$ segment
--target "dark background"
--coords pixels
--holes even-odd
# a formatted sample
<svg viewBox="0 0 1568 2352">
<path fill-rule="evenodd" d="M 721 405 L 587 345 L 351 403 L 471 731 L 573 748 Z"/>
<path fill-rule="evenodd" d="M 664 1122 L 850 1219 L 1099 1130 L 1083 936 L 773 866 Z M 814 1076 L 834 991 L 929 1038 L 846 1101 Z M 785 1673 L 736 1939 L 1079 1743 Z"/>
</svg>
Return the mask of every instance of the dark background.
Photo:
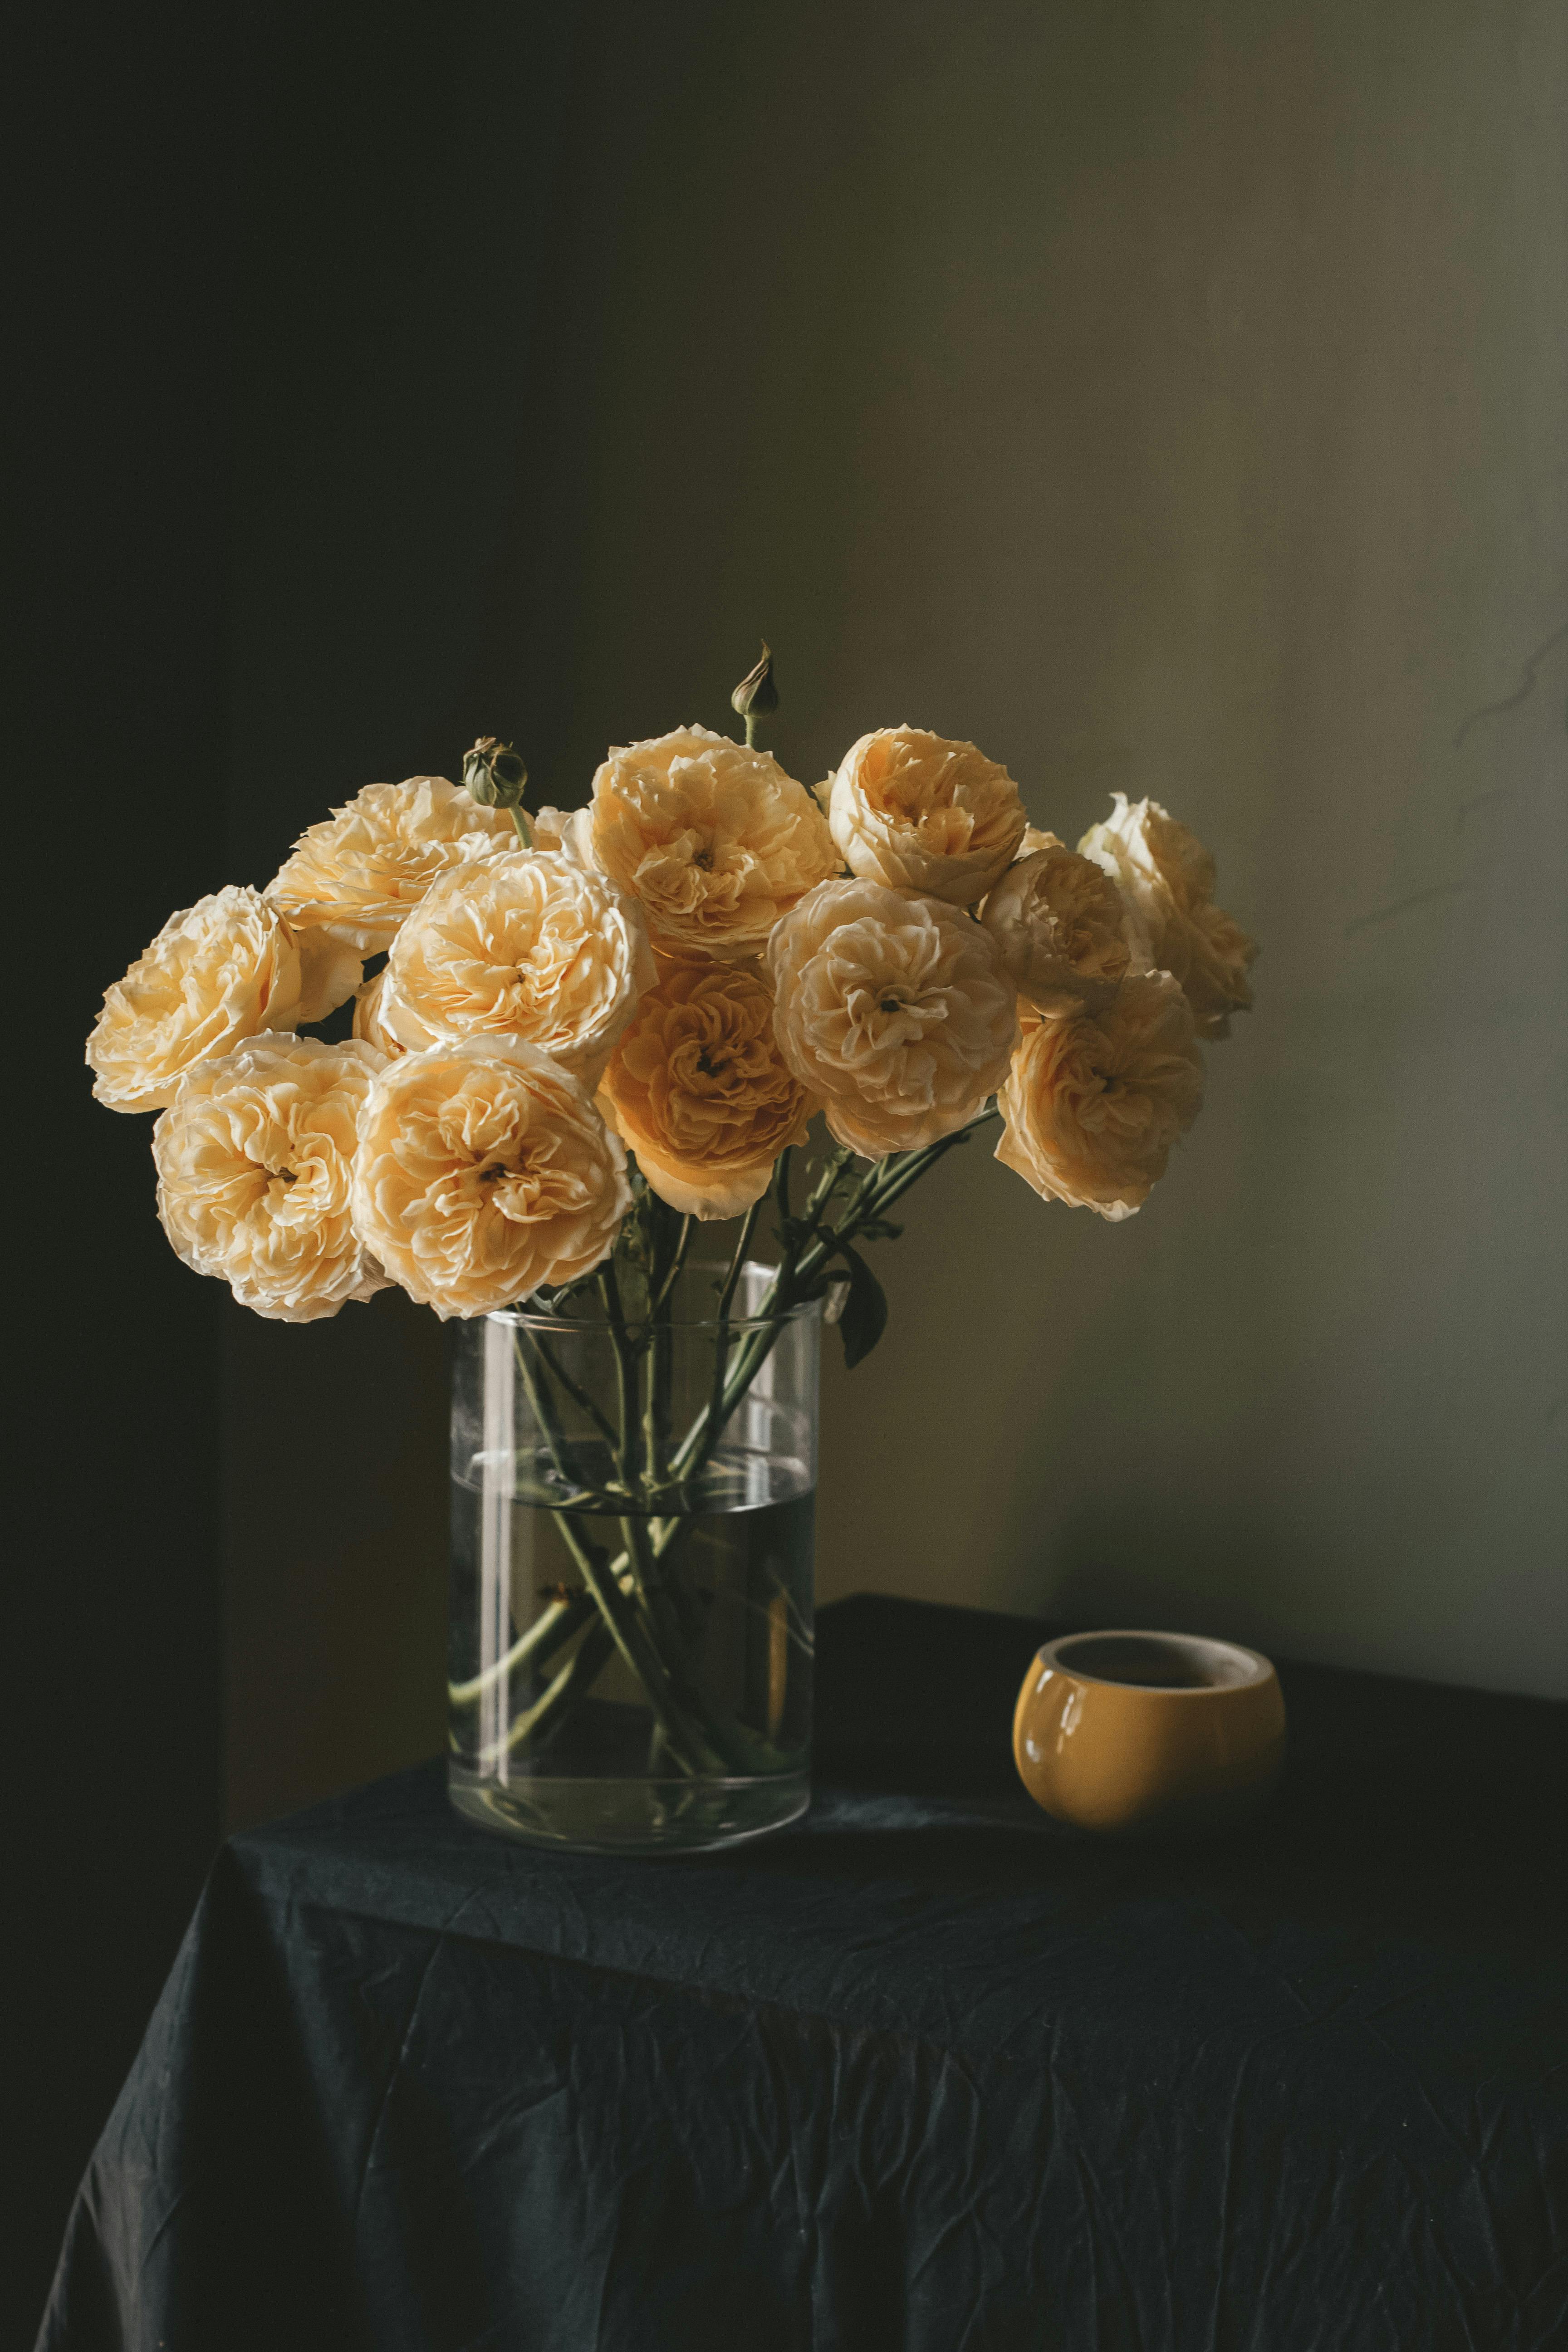
<svg viewBox="0 0 1568 2352">
<path fill-rule="evenodd" d="M 304 1330 L 260 1323 L 175 1265 L 154 1220 L 147 1123 L 94 1107 L 79 1056 L 101 992 L 176 908 L 227 879 L 265 882 L 299 829 L 371 779 L 453 770 L 481 728 L 518 736 L 544 798 L 578 802 L 604 746 L 725 710 L 763 632 L 780 649 L 789 766 L 812 781 L 862 728 L 904 718 L 980 739 L 1069 838 L 1118 787 L 1163 792 L 1218 851 L 1226 902 L 1266 940 L 1258 1021 L 1215 1060 L 1209 1108 L 1152 1209 L 1125 1229 L 1053 1214 L 973 1154 L 917 1203 L 889 1280 L 897 1338 L 854 1381 L 826 1380 L 822 1582 L 1233 1634 L 1293 1654 L 1519 1689 L 1564 1686 L 1561 1017 L 1564 624 L 1563 17 L 1543 0 L 803 1 L 803 5 L 331 5 L 53 8 L 15 32 L 9 468 L 18 509 L 5 713 L 24 962 L 12 962 L 24 1082 L 11 1112 L 14 1538 L 4 1596 L 10 1948 L 23 1985 L 5 2008 L 0 2342 L 28 2340 L 72 2187 L 128 2063 L 220 1833 L 438 1746 L 445 1532 L 444 1356 L 438 1327 L 393 1295 Z"/>
<path fill-rule="evenodd" d="M 18 971 L 26 1097 L 10 1113 L 12 1502 L 4 1603 L 6 1945 L 13 1965 L 4 2014 L 4 2187 L 0 2194 L 0 2342 L 30 2343 L 73 2185 L 135 2047 L 221 1827 L 220 1419 L 223 1299 L 202 1285 L 173 1281 L 156 1218 L 145 1121 L 107 1117 L 91 1102 L 80 1055 L 105 981 L 146 944 L 150 905 L 189 905 L 223 861 L 228 751 L 231 227 L 234 210 L 233 67 L 222 11 L 66 7 L 29 12 L 6 38 L 13 89 L 8 478 L 17 509 L 7 645 L 8 810 L 22 822 L 9 858 L 13 889 L 31 874 Z"/>
</svg>

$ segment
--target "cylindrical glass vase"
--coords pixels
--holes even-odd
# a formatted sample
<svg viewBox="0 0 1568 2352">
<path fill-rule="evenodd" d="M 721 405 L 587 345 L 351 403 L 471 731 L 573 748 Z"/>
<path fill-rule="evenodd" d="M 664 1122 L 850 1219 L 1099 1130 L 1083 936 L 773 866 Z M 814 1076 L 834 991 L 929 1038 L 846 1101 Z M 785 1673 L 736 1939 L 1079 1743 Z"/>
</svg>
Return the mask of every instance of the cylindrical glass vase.
<svg viewBox="0 0 1568 2352">
<path fill-rule="evenodd" d="M 746 1265 L 721 1322 L 712 1269 L 691 1269 L 655 1318 L 611 1318 L 600 1297 L 555 1315 L 511 1309 L 455 1326 L 452 1406 L 452 1580 L 449 1658 L 450 1794 L 458 1810 L 483 1825 L 539 1843 L 618 1852 L 723 1845 L 783 1825 L 808 1805 L 819 1304 L 768 1315 L 769 1267 Z"/>
</svg>

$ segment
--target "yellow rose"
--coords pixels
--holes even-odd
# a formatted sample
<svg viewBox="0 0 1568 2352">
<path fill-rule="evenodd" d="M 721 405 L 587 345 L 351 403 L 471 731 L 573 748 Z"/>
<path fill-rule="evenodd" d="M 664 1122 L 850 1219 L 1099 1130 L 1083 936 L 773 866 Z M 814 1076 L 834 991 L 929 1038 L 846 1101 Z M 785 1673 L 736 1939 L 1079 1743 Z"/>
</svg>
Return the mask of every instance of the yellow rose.
<svg viewBox="0 0 1568 2352">
<path fill-rule="evenodd" d="M 403 923 L 436 881 L 451 868 L 517 845 L 517 835 L 509 811 L 479 806 L 468 793 L 441 777 L 415 777 L 400 783 L 374 783 L 301 835 L 266 893 L 299 929 L 321 929 L 365 955 L 389 949 Z"/>
<path fill-rule="evenodd" d="M 528 819 L 534 848 L 542 851 L 556 851 L 571 858 L 578 866 L 592 869 L 595 864 L 592 850 L 592 811 L 586 807 L 570 813 L 547 805 L 541 808 Z"/>
<path fill-rule="evenodd" d="M 1194 1119 L 1202 1101 L 1204 1073 L 1190 1004 L 1171 973 L 1156 971 L 1127 978 L 1102 1013 L 1045 1019 L 1025 1032 L 998 1098 L 1005 1126 L 994 1156 L 1024 1177 L 1042 1197 L 1088 1208 L 1114 1223 L 1134 1214 L 1166 1168 L 1170 1149 Z"/>
<path fill-rule="evenodd" d="M 1016 854 L 1015 862 L 1045 850 L 1062 848 L 1065 845 L 1054 832 L 1038 828 L 1031 824 L 1026 824 Z"/>
<path fill-rule="evenodd" d="M 1111 818 L 1088 831 L 1079 846 L 1114 879 L 1146 929 L 1152 963 L 1174 974 L 1191 1002 L 1199 1036 L 1213 1040 L 1228 1035 L 1231 1013 L 1250 1008 L 1253 999 L 1247 974 L 1258 948 L 1213 900 L 1215 872 L 1213 857 L 1191 832 L 1149 798 L 1130 806 L 1124 794 L 1117 793 Z"/>
<path fill-rule="evenodd" d="M 834 777 L 829 803 L 833 838 L 855 876 L 965 906 L 983 897 L 1012 863 L 1026 821 L 1016 785 L 1004 768 L 988 760 L 973 745 L 906 726 L 867 733 L 848 751 Z"/>
<path fill-rule="evenodd" d="M 922 1147 L 968 1123 L 1005 1077 L 1017 1030 L 1016 996 L 994 940 L 979 924 L 943 903 L 858 880 L 820 885 L 777 929 L 768 949 L 776 997 L 775 1028 L 784 1058 L 801 1084 L 821 1097 L 835 1139 L 868 1157 Z"/>
<path fill-rule="evenodd" d="M 1036 836 L 1043 845 L 1014 863 L 984 900 L 980 919 L 997 942 L 1005 967 L 1026 1003 L 1037 1013 L 1054 1015 L 1103 1008 L 1131 971 L 1147 966 L 1121 893 L 1100 866 L 1048 836 Z"/>
<path fill-rule="evenodd" d="M 681 1213 L 710 1221 L 739 1215 L 766 1191 L 779 1152 L 805 1140 L 813 1101 L 787 1067 L 774 1035 L 773 992 L 749 967 L 691 963 L 664 968 L 656 987 L 644 996 L 605 1072 L 601 1092 L 609 1117 L 657 1195 Z"/>
<path fill-rule="evenodd" d="M 654 740 L 615 750 L 595 774 L 590 824 L 593 858 L 602 871 L 641 900 L 656 946 L 724 958 L 747 958 L 759 953 L 779 918 L 839 866 L 827 825 L 812 796 L 767 754 L 701 728 L 685 728 Z"/>
<path fill-rule="evenodd" d="M 535 850 L 501 855 L 452 871 L 437 883 L 401 930 L 391 952 L 376 1016 L 386 1031 L 411 1050 L 493 1033 L 521 1037 L 592 1082 L 601 1071 L 655 971 L 644 915 L 634 898 L 562 853 Z"/>
<path fill-rule="evenodd" d="M 174 916 L 122 980 L 110 987 L 86 1049 L 86 1060 L 95 1072 L 94 1097 L 113 1108 L 128 1111 L 163 1108 L 172 1102 L 184 1074 L 197 1063 L 265 1030 L 291 1030 L 301 1019 L 318 1019 L 353 993 L 362 968 L 357 955 L 333 943 L 306 959 L 294 930 L 258 892 L 245 886 L 229 886 Z"/>
<path fill-rule="evenodd" d="M 369 1044 L 388 1059 L 395 1058 L 408 1049 L 386 1028 L 383 1015 L 387 974 L 384 967 L 372 980 L 363 982 L 356 992 L 353 1025 L 353 1036 Z"/>
<path fill-rule="evenodd" d="M 300 996 L 296 1018 L 301 1025 L 319 1022 L 355 995 L 364 971 L 362 953 L 321 930 L 289 925 L 300 963 Z"/>
<path fill-rule="evenodd" d="M 542 1286 L 564 1284 L 595 1268 L 608 1254 L 630 1199 L 622 1144 L 608 1129 L 581 1082 L 539 1049 L 513 1038 L 488 1036 L 403 1055 L 377 1076 L 362 1117 L 353 1186 L 355 1228 L 387 1272 L 418 1302 L 431 1306 L 441 1318 L 478 1316 L 521 1301 Z"/>
<path fill-rule="evenodd" d="M 198 1273 L 226 1280 L 238 1302 L 270 1318 L 300 1323 L 333 1316 L 349 1301 L 365 1300 L 388 1285 L 353 1228 L 350 1194 L 359 1116 L 382 1056 L 353 1040 L 336 1045 L 267 1033 L 192 1069 L 153 1129 L 159 1213 L 176 1254 Z"/>
</svg>

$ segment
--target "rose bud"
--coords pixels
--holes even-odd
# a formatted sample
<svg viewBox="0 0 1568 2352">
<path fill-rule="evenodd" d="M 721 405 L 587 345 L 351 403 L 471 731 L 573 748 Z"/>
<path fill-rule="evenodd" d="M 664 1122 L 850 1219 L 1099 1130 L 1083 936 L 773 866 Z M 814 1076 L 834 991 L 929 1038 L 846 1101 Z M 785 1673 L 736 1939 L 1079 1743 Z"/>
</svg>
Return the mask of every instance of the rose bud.
<svg viewBox="0 0 1568 2352">
<path fill-rule="evenodd" d="M 754 747 L 756 721 L 777 711 L 780 698 L 773 677 L 773 658 L 770 648 L 763 640 L 762 657 L 734 689 L 731 698 L 732 708 L 745 722 L 747 745 Z"/>
<path fill-rule="evenodd" d="M 461 782 L 475 802 L 488 808 L 514 809 L 521 804 L 528 774 L 525 763 L 514 749 L 492 736 L 481 737 L 465 756 Z"/>
</svg>

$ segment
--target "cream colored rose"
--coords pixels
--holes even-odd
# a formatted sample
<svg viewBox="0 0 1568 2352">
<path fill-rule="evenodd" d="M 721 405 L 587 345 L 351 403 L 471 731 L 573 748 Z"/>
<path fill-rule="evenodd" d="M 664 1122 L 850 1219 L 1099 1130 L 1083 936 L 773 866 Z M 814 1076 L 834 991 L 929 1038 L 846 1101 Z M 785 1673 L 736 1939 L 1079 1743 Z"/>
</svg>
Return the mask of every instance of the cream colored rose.
<svg viewBox="0 0 1568 2352">
<path fill-rule="evenodd" d="M 1161 803 L 1146 799 L 1130 806 L 1124 794 L 1117 793 L 1110 819 L 1090 829 L 1080 841 L 1079 851 L 1095 860 L 1115 880 L 1146 927 L 1152 963 L 1174 974 L 1191 1002 L 1199 1036 L 1213 1040 L 1227 1035 L 1231 1013 L 1250 1008 L 1253 999 L 1247 974 L 1258 947 L 1212 899 L 1216 873 L 1213 857 L 1189 830 L 1169 815 Z"/>
<path fill-rule="evenodd" d="M 298 1323 L 320 1319 L 388 1286 L 353 1228 L 350 1194 L 359 1116 L 382 1058 L 371 1046 L 353 1040 L 335 1045 L 269 1032 L 193 1068 L 153 1129 L 159 1213 L 174 1250 L 195 1272 L 226 1280 L 239 1303 L 268 1318 Z"/>
<path fill-rule="evenodd" d="M 613 751 L 595 775 L 591 810 L 591 849 L 597 866 L 642 902 L 656 946 L 728 958 L 756 956 L 777 921 L 815 885 L 838 871 L 838 861 L 826 824 L 813 797 L 767 754 L 701 728 L 684 728 L 660 738 Z"/>
<path fill-rule="evenodd" d="M 528 819 L 535 849 L 558 852 L 590 870 L 595 866 L 592 847 L 592 812 L 587 807 L 568 813 L 549 805 L 541 808 Z"/>
<path fill-rule="evenodd" d="M 866 881 L 837 881 L 821 885 L 777 928 L 768 951 L 776 996 L 775 1027 L 784 1058 L 801 1083 L 821 1097 L 835 1139 L 868 1157 L 926 1146 L 970 1121 L 1005 1077 L 1017 1029 L 1016 996 L 994 941 L 980 925 L 936 898 L 911 896 Z"/>
<path fill-rule="evenodd" d="M 300 963 L 300 997 L 297 1018 L 302 1025 L 318 1022 L 356 995 L 363 976 L 364 958 L 359 951 L 318 929 L 301 928 L 289 924 Z"/>
<path fill-rule="evenodd" d="M 639 996 L 654 981 L 654 961 L 641 908 L 630 896 L 561 853 L 534 850 L 501 855 L 457 869 L 438 881 L 403 928 L 391 952 L 377 1018 L 388 1033 L 411 1050 L 492 1033 L 521 1037 L 594 1083 L 629 1020 Z"/>
<path fill-rule="evenodd" d="M 1202 1101 L 1204 1073 L 1190 1004 L 1171 973 L 1157 971 L 1128 978 L 1101 1013 L 1044 1019 L 1025 1033 L 998 1099 L 1005 1125 L 995 1154 L 1046 1198 L 1088 1207 L 1114 1223 L 1134 1214 L 1165 1169 L 1171 1148 L 1194 1119 Z"/>
<path fill-rule="evenodd" d="M 1026 823 L 1017 787 L 1005 768 L 986 759 L 974 746 L 905 726 L 867 733 L 852 747 L 836 772 L 829 804 L 832 836 L 857 877 L 965 906 L 982 898 L 1011 864 Z"/>
<path fill-rule="evenodd" d="M 631 1198 L 621 1142 L 608 1129 L 581 1082 L 539 1049 L 514 1038 L 485 1036 L 402 1056 L 375 1079 L 361 1123 L 353 1190 L 355 1228 L 387 1272 L 415 1298 L 445 1318 L 477 1316 L 521 1301 L 542 1286 L 564 1284 L 595 1268 L 608 1254 Z"/>
<path fill-rule="evenodd" d="M 657 987 L 645 995 L 605 1073 L 600 1094 L 607 1113 L 656 1194 L 682 1213 L 710 1221 L 739 1215 L 766 1191 L 779 1152 L 805 1139 L 813 1099 L 785 1065 L 773 1031 L 773 993 L 764 980 L 746 967 L 705 963 L 664 968 Z"/>
<path fill-rule="evenodd" d="M 266 892 L 289 919 L 302 929 L 321 929 L 366 955 L 388 949 L 405 920 L 436 881 L 450 868 L 516 845 L 518 836 L 509 811 L 480 807 L 466 791 L 439 777 L 415 777 L 399 783 L 374 783 L 303 834 Z"/>
<path fill-rule="evenodd" d="M 1103 1008 L 1130 972 L 1145 965 L 1121 891 L 1098 864 L 1054 841 L 1014 863 L 986 898 L 980 919 L 997 943 L 1005 967 L 1026 1003 L 1038 1013 L 1054 1015 Z"/>
<path fill-rule="evenodd" d="M 94 1097 L 113 1108 L 128 1111 L 163 1108 L 172 1102 L 184 1074 L 195 1064 L 265 1030 L 290 1030 L 303 1015 L 305 975 L 295 935 L 276 909 L 247 886 L 229 886 L 174 915 L 122 979 L 109 989 L 86 1049 L 86 1060 L 95 1072 Z"/>
<path fill-rule="evenodd" d="M 387 976 L 384 966 L 373 979 L 363 983 L 357 991 L 353 1024 L 353 1036 L 369 1044 L 388 1059 L 395 1058 L 408 1049 L 387 1029 L 382 1016 Z"/>
</svg>

